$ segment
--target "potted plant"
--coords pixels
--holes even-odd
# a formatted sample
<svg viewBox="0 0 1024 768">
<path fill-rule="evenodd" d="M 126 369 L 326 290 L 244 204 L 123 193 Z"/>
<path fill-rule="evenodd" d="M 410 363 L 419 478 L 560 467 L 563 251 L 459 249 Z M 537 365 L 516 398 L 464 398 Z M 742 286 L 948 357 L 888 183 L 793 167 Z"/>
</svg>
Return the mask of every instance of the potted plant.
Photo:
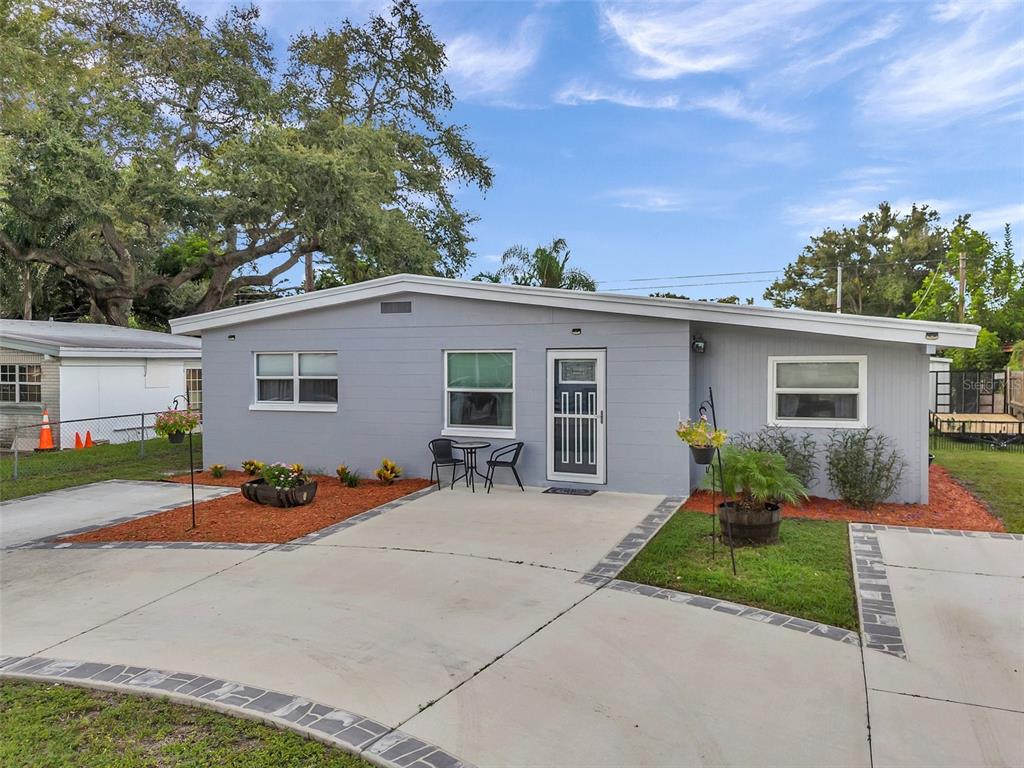
<svg viewBox="0 0 1024 768">
<path fill-rule="evenodd" d="M 777 542 L 781 517 L 780 506 L 781 502 L 796 503 L 807 496 L 806 488 L 800 480 L 786 469 L 785 458 L 780 454 L 730 447 L 722 451 L 723 474 L 714 480 L 714 489 L 733 499 L 720 504 L 718 512 L 724 538 L 735 544 Z M 711 480 L 705 478 L 705 487 L 711 486 Z"/>
<path fill-rule="evenodd" d="M 678 424 L 676 433 L 679 438 L 690 446 L 691 453 L 695 462 L 700 465 L 710 464 L 713 459 L 715 451 L 725 444 L 727 434 L 726 430 L 714 429 L 708 422 L 706 416 L 702 415 L 697 421 L 689 420 Z"/>
<path fill-rule="evenodd" d="M 256 503 L 285 508 L 309 504 L 315 497 L 318 483 L 310 478 L 301 464 L 290 464 L 276 463 L 262 467 L 261 477 L 242 484 L 240 490 L 245 498 Z"/>
<path fill-rule="evenodd" d="M 185 434 L 194 429 L 199 424 L 199 418 L 196 412 L 189 410 L 176 410 L 172 409 L 159 414 L 156 418 L 154 425 L 154 432 L 159 436 L 166 436 L 171 443 L 179 443 L 183 442 Z"/>
</svg>

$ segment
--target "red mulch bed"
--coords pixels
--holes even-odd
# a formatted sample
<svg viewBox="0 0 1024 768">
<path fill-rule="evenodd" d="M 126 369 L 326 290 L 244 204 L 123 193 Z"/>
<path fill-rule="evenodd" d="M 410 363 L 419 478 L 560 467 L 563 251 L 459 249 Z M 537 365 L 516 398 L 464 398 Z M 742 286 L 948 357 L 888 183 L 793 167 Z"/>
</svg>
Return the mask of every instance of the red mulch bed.
<svg viewBox="0 0 1024 768">
<path fill-rule="evenodd" d="M 149 541 L 187 541 L 253 543 L 283 543 L 343 520 L 428 486 L 430 482 L 423 479 L 403 479 L 388 485 L 364 479 L 356 489 L 345 486 L 336 478 L 317 475 L 318 489 L 314 501 L 307 505 L 290 508 L 278 508 L 249 502 L 240 493 L 196 503 L 197 528 L 191 530 L 191 504 L 134 520 L 62 539 L 71 542 Z M 196 484 L 236 487 L 250 478 L 241 471 L 226 472 L 224 478 L 213 478 L 206 472 L 196 473 Z M 187 476 L 173 479 L 177 482 L 189 482 Z"/>
<path fill-rule="evenodd" d="M 985 504 L 976 498 L 941 466 L 931 465 L 929 472 L 929 505 L 888 503 L 880 504 L 871 510 L 863 510 L 852 507 L 841 501 L 813 496 L 798 506 L 785 504 L 781 509 L 784 517 L 861 522 L 917 527 L 1001 532 L 1005 530 L 1003 523 L 989 511 Z M 710 492 L 696 490 L 684 505 L 685 509 L 708 513 L 712 512 Z"/>
</svg>

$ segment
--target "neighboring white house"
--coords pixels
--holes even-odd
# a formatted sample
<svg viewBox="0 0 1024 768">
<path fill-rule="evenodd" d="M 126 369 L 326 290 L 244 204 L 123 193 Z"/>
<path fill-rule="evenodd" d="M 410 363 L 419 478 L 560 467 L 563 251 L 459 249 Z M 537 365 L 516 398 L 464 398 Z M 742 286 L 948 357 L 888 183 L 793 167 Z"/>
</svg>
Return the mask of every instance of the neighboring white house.
<svg viewBox="0 0 1024 768">
<path fill-rule="evenodd" d="M 15 425 L 38 424 L 44 408 L 53 422 L 167 410 L 175 396 L 187 394 L 193 407 L 201 407 L 201 342 L 158 332 L 96 324 L 2 319 L 0 323 L 0 448 L 10 449 Z M 138 438 L 134 421 L 126 419 L 122 425 L 104 421 L 101 437 L 113 441 Z M 71 447 L 76 431 L 101 431 L 99 424 L 67 424 L 53 431 L 57 447 Z M 19 448 L 32 447 L 37 436 L 30 430 L 18 437 Z M 152 426 L 152 415 L 145 422 Z"/>
</svg>

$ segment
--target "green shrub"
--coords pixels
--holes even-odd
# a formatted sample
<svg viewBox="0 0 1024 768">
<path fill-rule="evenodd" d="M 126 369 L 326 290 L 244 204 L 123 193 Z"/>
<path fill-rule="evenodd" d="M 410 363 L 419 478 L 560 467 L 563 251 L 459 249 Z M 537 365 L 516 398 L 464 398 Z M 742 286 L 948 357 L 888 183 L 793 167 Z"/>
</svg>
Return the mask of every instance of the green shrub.
<svg viewBox="0 0 1024 768">
<path fill-rule="evenodd" d="M 359 484 L 361 479 L 357 471 L 350 470 L 346 465 L 341 464 L 337 467 L 336 474 L 341 482 L 348 487 L 353 488 L 357 487 Z"/>
<path fill-rule="evenodd" d="M 221 464 L 214 464 L 210 466 L 209 471 L 213 478 L 222 478 L 224 475 L 226 470 L 225 465 Z"/>
<path fill-rule="evenodd" d="M 899 486 L 906 463 L 899 451 L 892 447 L 891 438 L 868 428 L 858 430 L 834 429 L 830 434 L 826 450 L 828 479 L 832 488 L 844 501 L 858 508 L 869 509 L 892 496 Z"/>
<path fill-rule="evenodd" d="M 722 477 L 715 480 L 715 489 L 733 498 L 738 509 L 755 510 L 762 508 L 765 503 L 797 503 L 808 495 L 802 482 L 785 468 L 785 458 L 781 454 L 757 451 L 728 445 L 721 452 L 723 468 Z M 712 483 L 712 473 L 705 475 L 704 485 L 709 488 Z"/>
<path fill-rule="evenodd" d="M 733 444 L 749 450 L 781 454 L 785 460 L 786 469 L 800 480 L 804 486 L 809 486 L 813 483 L 819 464 L 816 455 L 817 445 L 812 435 L 807 432 L 797 435 L 784 428 L 775 426 L 767 426 L 754 433 L 737 433 L 732 439 Z"/>
</svg>

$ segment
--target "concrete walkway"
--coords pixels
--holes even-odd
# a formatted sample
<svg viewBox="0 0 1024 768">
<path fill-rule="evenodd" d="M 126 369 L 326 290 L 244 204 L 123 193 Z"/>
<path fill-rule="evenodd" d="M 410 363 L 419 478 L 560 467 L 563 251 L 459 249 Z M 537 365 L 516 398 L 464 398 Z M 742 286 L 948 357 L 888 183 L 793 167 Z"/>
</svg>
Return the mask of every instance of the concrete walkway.
<svg viewBox="0 0 1024 768">
<path fill-rule="evenodd" d="M 660 599 L 624 590 L 593 571 L 652 534 L 660 497 L 606 493 L 588 497 L 546 495 L 499 487 L 490 495 L 459 490 L 433 493 L 310 543 L 262 551 L 143 549 L 20 550 L 3 552 L 0 561 L 0 654 L 133 665 L 146 686 L 171 685 L 151 669 L 188 673 L 170 681 L 188 688 L 192 675 L 209 675 L 227 700 L 258 708 L 272 690 L 322 703 L 321 721 L 305 720 L 314 731 L 326 721 L 343 741 L 348 728 L 373 735 L 358 748 L 386 764 L 436 768 L 452 755 L 477 766 L 870 766 L 864 655 L 872 665 L 926 663 L 909 607 L 904 632 L 909 661 L 808 632 L 773 614 L 740 616 L 735 605 L 691 603 L 660 590 Z M 901 728 L 898 710 L 884 726 L 871 717 L 874 738 L 893 750 L 890 765 L 904 765 L 889 727 Z M 999 730 L 999 754 L 1014 754 L 1012 725 L 991 718 L 982 723 Z M 356 714 L 331 721 L 330 707 Z M 884 687 L 878 684 L 871 691 L 872 706 Z M 989 744 L 978 730 L 975 742 Z"/>
<path fill-rule="evenodd" d="M 0 503 L 0 547 L 7 548 L 82 528 L 102 525 L 123 517 L 134 516 L 144 512 L 179 506 L 191 500 L 189 485 L 167 482 L 129 481 L 114 480 L 91 484 Z M 196 500 L 199 501 L 226 493 L 223 487 L 196 486 Z"/>
<path fill-rule="evenodd" d="M 885 529 L 876 531 L 906 653 L 906 660 L 884 653 L 866 652 L 865 663 L 875 768 L 918 766 L 925 768 L 976 766 L 1024 766 L 1024 541 L 980 534 L 969 537 L 930 532 Z"/>
</svg>

